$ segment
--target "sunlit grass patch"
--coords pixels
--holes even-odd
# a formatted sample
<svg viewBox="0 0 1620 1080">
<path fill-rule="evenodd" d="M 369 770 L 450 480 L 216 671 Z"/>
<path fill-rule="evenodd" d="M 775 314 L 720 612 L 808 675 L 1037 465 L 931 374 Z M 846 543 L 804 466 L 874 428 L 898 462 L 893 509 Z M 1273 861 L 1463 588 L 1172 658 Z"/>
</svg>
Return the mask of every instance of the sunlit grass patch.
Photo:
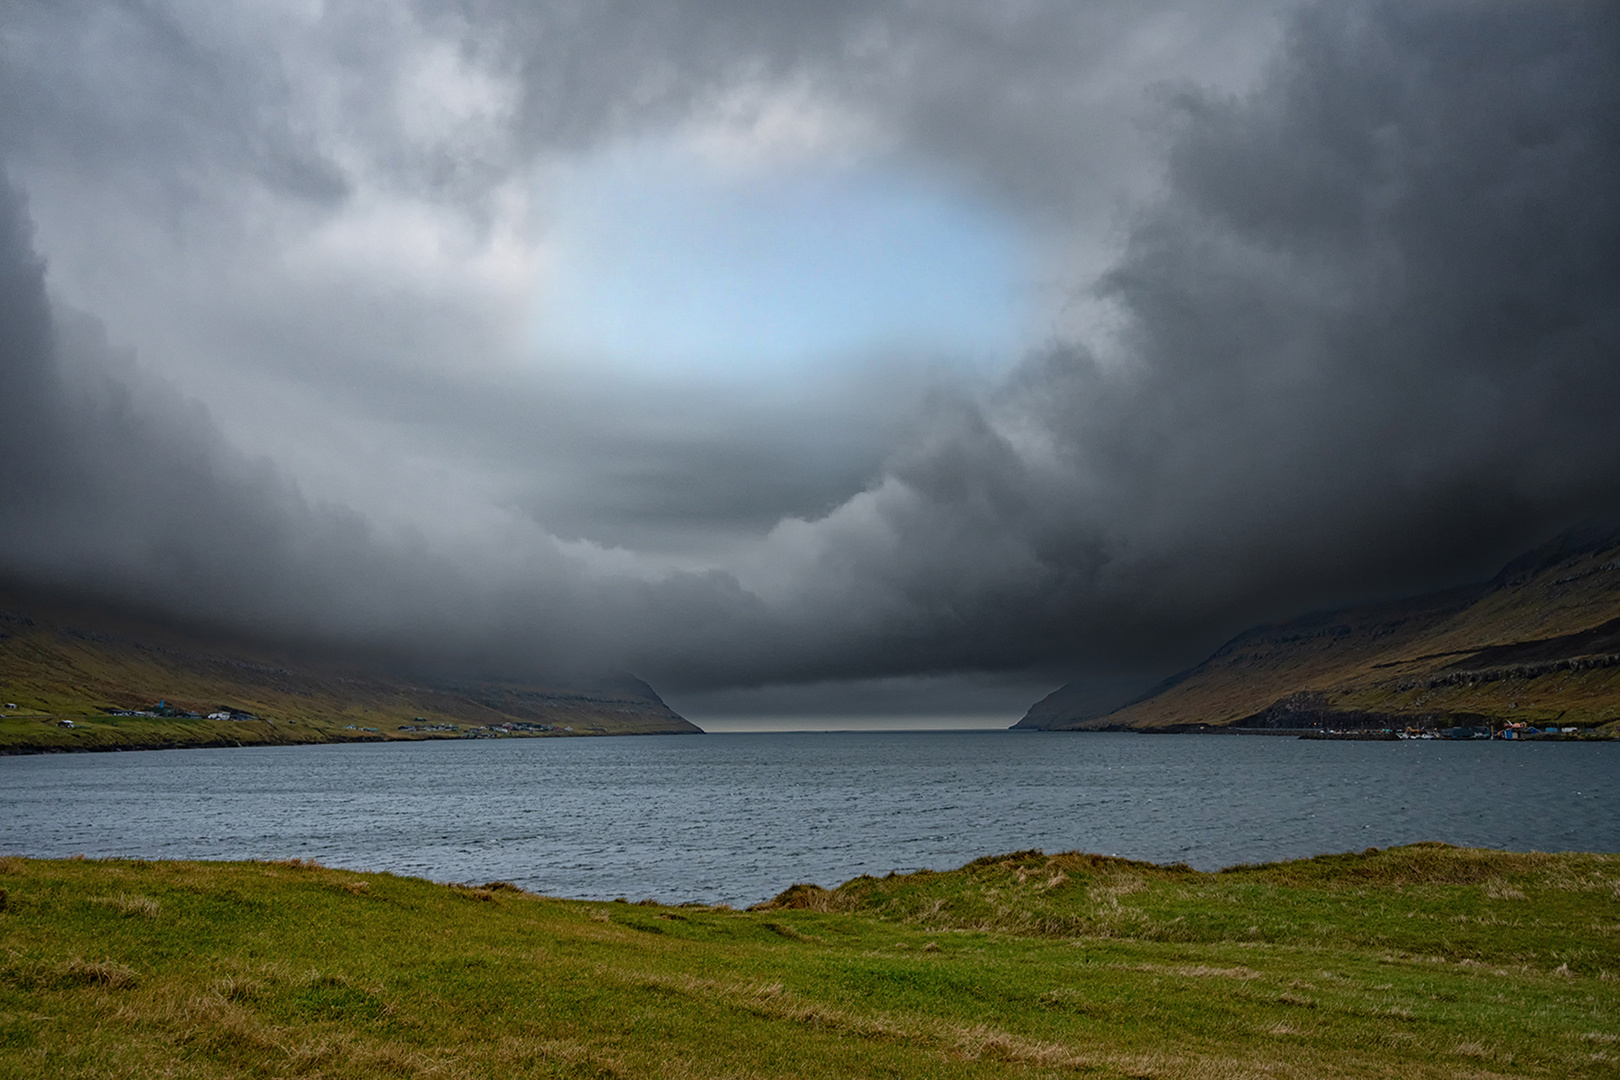
<svg viewBox="0 0 1620 1080">
<path fill-rule="evenodd" d="M 141 980 L 135 970 L 114 960 L 104 959 L 92 961 L 77 955 L 54 963 L 18 957 L 14 955 L 0 965 L 0 985 L 23 991 L 58 990 L 93 987 L 114 990 L 128 989 L 137 986 Z"/>
<path fill-rule="evenodd" d="M 105 906 L 125 916 L 132 917 L 157 918 L 161 910 L 159 903 L 150 897 L 121 893 L 111 896 L 91 898 L 91 903 Z"/>
</svg>

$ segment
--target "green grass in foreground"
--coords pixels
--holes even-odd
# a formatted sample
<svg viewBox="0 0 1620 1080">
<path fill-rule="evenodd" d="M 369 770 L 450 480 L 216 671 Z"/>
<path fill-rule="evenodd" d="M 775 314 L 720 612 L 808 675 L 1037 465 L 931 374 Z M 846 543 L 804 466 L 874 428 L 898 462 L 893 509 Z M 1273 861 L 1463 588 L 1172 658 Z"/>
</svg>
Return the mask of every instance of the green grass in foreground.
<svg viewBox="0 0 1620 1080">
<path fill-rule="evenodd" d="M 857 879 L 833 891 L 798 885 L 759 911 L 542 899 L 507 887 L 470 888 L 293 863 L 222 864 L 0 859 L 0 1077 L 957 1077 L 1090 1075 L 1104 1077 L 1620 1076 L 1620 856 L 1515 854 L 1420 845 L 1206 874 L 1089 856 L 1027 853 L 978 861 L 956 872 Z"/>
</svg>

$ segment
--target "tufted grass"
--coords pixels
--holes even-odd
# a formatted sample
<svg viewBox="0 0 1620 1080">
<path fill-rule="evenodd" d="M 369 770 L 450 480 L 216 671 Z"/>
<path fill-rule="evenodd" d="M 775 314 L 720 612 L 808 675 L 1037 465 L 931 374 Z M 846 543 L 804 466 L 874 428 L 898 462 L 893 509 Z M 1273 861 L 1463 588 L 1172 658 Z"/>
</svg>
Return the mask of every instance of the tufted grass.
<svg viewBox="0 0 1620 1080">
<path fill-rule="evenodd" d="M 314 864 L 0 860 L 0 1077 L 880 1077 L 1620 1077 L 1620 856 L 1522 854 L 1416 846 L 1208 873 L 1085 855 L 1026 852 L 980 860 L 958 871 L 856 879 L 832 890 L 801 884 L 754 910 L 550 900 L 499 882 L 475 887 L 334 870 Z"/>
</svg>

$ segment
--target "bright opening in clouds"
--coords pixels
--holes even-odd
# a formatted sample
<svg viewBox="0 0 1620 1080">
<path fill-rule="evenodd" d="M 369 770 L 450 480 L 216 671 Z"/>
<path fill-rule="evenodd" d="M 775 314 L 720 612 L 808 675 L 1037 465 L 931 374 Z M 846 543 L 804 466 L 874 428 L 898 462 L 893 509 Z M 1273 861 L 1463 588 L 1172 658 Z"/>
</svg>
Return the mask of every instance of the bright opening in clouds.
<svg viewBox="0 0 1620 1080">
<path fill-rule="evenodd" d="M 727 168 L 680 149 L 664 146 L 615 151 L 566 170 L 552 195 L 551 268 L 540 300 L 537 333 L 542 350 L 561 357 L 653 373 L 741 382 L 808 374 L 808 370 L 888 354 L 984 366 L 1010 363 L 1027 336 L 1030 259 L 1027 242 L 1011 216 L 911 169 L 797 160 L 782 168 Z"/>
</svg>

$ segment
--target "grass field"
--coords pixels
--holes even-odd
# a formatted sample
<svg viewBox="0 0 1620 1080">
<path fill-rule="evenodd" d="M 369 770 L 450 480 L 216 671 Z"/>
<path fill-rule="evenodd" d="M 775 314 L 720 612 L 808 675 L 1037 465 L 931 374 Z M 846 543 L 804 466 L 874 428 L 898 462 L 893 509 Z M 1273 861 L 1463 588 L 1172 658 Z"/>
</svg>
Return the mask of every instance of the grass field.
<svg viewBox="0 0 1620 1080">
<path fill-rule="evenodd" d="M 1025 853 L 979 861 L 955 872 L 858 879 L 834 890 L 798 885 L 758 911 L 545 899 L 504 886 L 458 886 L 295 863 L 169 863 L 0 859 L 0 1077 L 940 1077 L 1088 1075 L 1102 1077 L 1607 1077 L 1620 1072 L 1620 856 L 1514 854 L 1418 845 L 1208 874 L 1090 856 Z"/>
<path fill-rule="evenodd" d="M 97 716 L 80 713 L 68 717 L 75 726 L 69 730 L 58 725 L 61 714 L 0 716 L 0 753 L 67 752 L 86 750 L 106 750 L 291 744 L 301 742 L 339 741 L 337 735 L 353 733 L 306 726 L 200 719 Z"/>
</svg>

